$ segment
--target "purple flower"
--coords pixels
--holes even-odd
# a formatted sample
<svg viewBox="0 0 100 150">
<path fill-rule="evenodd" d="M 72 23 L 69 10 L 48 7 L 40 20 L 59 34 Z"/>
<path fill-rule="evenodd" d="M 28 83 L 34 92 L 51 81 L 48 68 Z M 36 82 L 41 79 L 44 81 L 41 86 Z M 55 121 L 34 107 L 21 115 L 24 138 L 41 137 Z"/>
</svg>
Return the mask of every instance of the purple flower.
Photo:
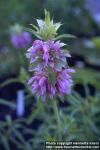
<svg viewBox="0 0 100 150">
<path fill-rule="evenodd" d="M 39 70 L 35 68 L 40 68 L 42 71 L 47 65 L 49 66 L 56 71 L 60 71 L 62 68 L 63 67 L 67 66 L 66 65 L 66 57 L 70 57 L 69 53 L 65 51 L 64 53 L 62 49 L 61 49 L 63 45 L 64 47 L 64 43 L 60 43 L 59 41 L 55 42 L 51 40 L 47 41 L 37 40 L 36 39 L 33 43 L 32 47 L 27 50 L 27 54 L 26 55 L 27 57 L 30 61 L 30 63 L 36 63 L 36 67 L 31 68 L 30 71 L 37 70 Z"/>
<path fill-rule="evenodd" d="M 55 42 L 54 41 L 50 41 L 50 45 L 51 49 L 53 49 L 57 52 L 59 53 L 61 50 L 61 46 L 59 41 Z"/>
<path fill-rule="evenodd" d="M 72 77 L 71 79 L 70 73 L 74 73 L 75 72 L 74 69 L 65 69 L 60 72 L 58 72 L 57 76 L 56 89 L 58 93 L 63 94 L 70 94 L 71 92 L 71 87 L 73 84 Z"/>
<path fill-rule="evenodd" d="M 73 83 L 70 73 L 76 72 L 74 70 L 70 68 L 66 69 L 66 57 L 70 57 L 69 53 L 65 51 L 64 52 L 62 48 L 65 44 L 64 43 L 60 43 L 60 41 L 55 42 L 52 40 L 45 41 L 39 40 L 35 40 L 33 43 L 32 47 L 28 49 L 26 55 L 30 62 L 30 66 L 29 70 L 35 73 L 35 74 L 28 82 L 28 83 L 31 87 L 33 95 L 34 93 L 37 97 L 41 97 L 44 102 L 48 96 L 51 99 L 53 99 L 54 95 L 57 94 L 70 94 Z M 56 78 L 54 82 L 55 82 L 54 84 L 49 82 L 50 78 L 49 79 L 50 75 L 48 68 L 49 69 L 50 67 L 52 71 L 51 76 L 53 75 L 54 78 Z"/>
<path fill-rule="evenodd" d="M 73 84 L 72 77 L 71 79 L 70 73 L 74 73 L 75 72 L 74 69 L 70 69 L 70 68 L 68 69 L 63 69 L 63 70 L 59 72 L 55 72 L 56 74 L 56 81 L 55 85 L 52 85 L 48 79 L 48 73 L 46 72 L 42 72 L 42 71 L 37 73 L 31 78 L 29 79 L 28 84 L 29 85 L 31 86 L 32 92 L 34 94 L 38 97 L 41 97 L 44 102 L 48 96 L 51 99 L 53 99 L 54 95 L 57 94 L 70 94 L 71 92 L 71 88 Z"/>
<path fill-rule="evenodd" d="M 71 57 L 71 56 L 67 50 L 68 49 L 62 48 L 67 44 L 62 43 L 62 42 L 57 40 L 57 39 L 61 39 L 63 37 L 74 37 L 67 34 L 59 36 L 57 35 L 57 31 L 61 25 L 61 23 L 54 23 L 53 20 L 50 19 L 50 15 L 48 11 L 46 9 L 45 12 L 45 17 L 44 21 L 42 20 L 37 19 L 37 22 L 38 26 L 31 24 L 34 32 L 33 33 L 38 39 L 34 40 L 32 46 L 27 50 L 26 57 L 28 58 L 29 62 L 29 71 L 33 73 L 34 74 L 33 77 L 30 78 L 28 82 L 28 85 L 30 85 L 32 92 L 36 97 L 40 98 L 44 101 L 47 99 L 52 99 L 57 95 L 70 94 L 72 85 L 73 85 L 73 81 L 71 76 L 70 74 L 74 72 L 75 72 L 74 69 L 69 68 L 67 62 L 67 57 Z M 19 27 L 17 24 L 16 30 L 20 31 L 19 30 Z"/>
<path fill-rule="evenodd" d="M 28 84 L 31 85 L 32 93 L 36 95 L 37 97 L 41 97 L 44 102 L 46 99 L 46 97 L 54 98 L 53 97 L 55 94 L 55 89 L 50 83 L 48 80 L 48 78 L 49 77 L 45 76 L 42 72 L 37 74 L 28 81 Z"/>
<path fill-rule="evenodd" d="M 11 43 L 12 43 L 14 47 L 19 49 L 20 48 L 24 48 L 29 44 L 31 43 L 31 35 L 27 32 L 23 31 L 25 32 L 15 33 L 14 32 L 11 36 Z"/>
<path fill-rule="evenodd" d="M 49 43 L 44 43 L 43 46 L 43 52 L 44 50 L 43 58 L 45 61 L 45 66 L 47 66 L 49 61 L 49 49 L 50 51 L 48 44 Z"/>
<path fill-rule="evenodd" d="M 43 41 L 41 40 L 36 40 L 33 42 L 33 46 L 35 50 L 35 52 L 42 50 L 43 46 Z"/>
</svg>

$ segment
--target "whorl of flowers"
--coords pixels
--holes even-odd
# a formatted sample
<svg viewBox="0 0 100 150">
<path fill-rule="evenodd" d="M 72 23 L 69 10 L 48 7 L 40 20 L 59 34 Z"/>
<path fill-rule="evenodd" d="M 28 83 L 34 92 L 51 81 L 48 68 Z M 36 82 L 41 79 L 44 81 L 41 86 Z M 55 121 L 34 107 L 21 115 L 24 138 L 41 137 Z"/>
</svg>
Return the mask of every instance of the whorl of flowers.
<svg viewBox="0 0 100 150">
<path fill-rule="evenodd" d="M 30 44 L 32 40 L 31 37 L 30 33 L 25 31 L 24 32 L 22 28 L 19 24 L 15 24 L 12 28 L 11 26 L 11 42 L 14 47 L 18 49 L 21 48 L 25 48 L 25 47 L 29 45 L 27 44 Z"/>
<path fill-rule="evenodd" d="M 45 10 L 45 21 L 37 19 L 38 27 L 32 24 L 32 27 L 36 30 L 27 29 L 36 35 L 38 39 L 34 40 L 32 45 L 27 51 L 26 55 L 29 60 L 30 63 L 29 70 L 30 71 L 34 73 L 33 75 L 34 76 L 29 79 L 28 83 L 31 87 L 33 95 L 34 93 L 37 97 L 41 97 L 44 102 L 46 99 L 47 98 L 53 99 L 54 95 L 70 94 L 71 90 L 71 86 L 73 85 L 73 82 L 70 74 L 74 72 L 74 69 L 69 68 L 67 63 L 66 60 L 67 57 L 71 57 L 69 53 L 64 49 L 63 48 L 66 44 L 63 43 L 58 40 L 60 37 L 74 37 L 68 34 L 66 35 L 57 36 L 57 32 L 58 28 L 62 25 L 59 23 L 53 23 L 53 20 L 50 20 L 50 16 L 49 12 Z"/>
</svg>

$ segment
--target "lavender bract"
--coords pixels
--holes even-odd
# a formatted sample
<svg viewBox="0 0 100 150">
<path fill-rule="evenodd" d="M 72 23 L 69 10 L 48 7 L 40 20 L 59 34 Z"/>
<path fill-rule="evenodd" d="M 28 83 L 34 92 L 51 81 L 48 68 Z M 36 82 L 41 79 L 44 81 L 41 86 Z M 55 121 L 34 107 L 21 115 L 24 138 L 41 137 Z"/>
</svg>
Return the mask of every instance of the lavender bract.
<svg viewBox="0 0 100 150">
<path fill-rule="evenodd" d="M 32 47 L 27 50 L 27 54 L 26 55 L 29 60 L 30 60 L 30 64 L 32 64 L 34 65 L 31 65 L 30 70 L 31 71 L 39 71 L 45 69 L 46 66 L 49 66 L 56 71 L 61 71 L 59 70 L 63 69 L 61 68 L 66 66 L 66 57 L 70 57 L 70 54 L 69 53 L 65 51 L 65 52 L 62 50 L 60 49 L 66 44 L 62 43 L 58 42 L 60 41 L 55 42 L 51 40 L 47 41 L 37 40 L 36 39 L 33 43 Z"/>
<path fill-rule="evenodd" d="M 74 69 L 69 69 L 71 68 L 67 69 L 64 69 L 58 73 L 57 77 L 56 88 L 58 93 L 63 94 L 70 94 L 71 92 L 71 86 L 73 85 L 73 81 L 70 75 L 70 73 L 74 73 L 75 72 Z"/>
<path fill-rule="evenodd" d="M 47 100 L 46 99 L 46 97 L 53 98 L 53 97 L 55 94 L 55 89 L 50 83 L 48 80 L 48 77 L 45 75 L 44 74 L 42 71 L 41 73 L 39 73 L 35 75 L 33 75 L 35 76 L 31 78 L 28 82 L 29 86 L 30 84 L 32 88 L 32 93 L 36 95 L 37 97 L 41 96 L 43 101 Z"/>
</svg>

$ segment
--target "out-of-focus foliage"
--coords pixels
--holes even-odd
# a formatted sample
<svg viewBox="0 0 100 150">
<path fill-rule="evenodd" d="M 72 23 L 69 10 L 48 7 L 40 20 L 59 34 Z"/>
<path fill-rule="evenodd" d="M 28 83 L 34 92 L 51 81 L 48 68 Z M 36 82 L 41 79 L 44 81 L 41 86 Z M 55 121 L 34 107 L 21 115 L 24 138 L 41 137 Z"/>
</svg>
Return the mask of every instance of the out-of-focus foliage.
<svg viewBox="0 0 100 150">
<path fill-rule="evenodd" d="M 68 31 L 75 32 L 79 32 L 86 33 L 86 34 L 90 32 L 92 28 L 96 26 L 96 25 L 88 11 L 86 10 L 85 5 L 85 0 L 79 1 L 81 0 L 69 0 L 71 1 L 65 0 L 60 1 L 56 0 L 54 1 L 52 0 L 47 0 L 46 7 L 52 12 L 55 14 L 55 19 L 59 19 L 63 22 L 65 23 L 65 30 Z M 73 21 L 75 20 L 76 22 Z"/>
<path fill-rule="evenodd" d="M 100 48 L 100 37 L 95 37 L 92 39 L 94 44 L 95 44 L 96 48 Z"/>
<path fill-rule="evenodd" d="M 97 71 L 93 72 L 95 71 L 90 69 L 87 69 L 83 68 L 85 69 L 81 68 L 76 68 L 76 70 L 75 79 L 76 83 L 89 84 L 93 85 L 97 88 L 100 89 L 100 85 L 98 81 L 100 80 L 100 75 L 99 71 Z"/>
<path fill-rule="evenodd" d="M 0 83 L 0 89 L 5 88 L 9 85 L 17 82 L 24 85 L 23 91 L 24 91 L 25 106 L 26 116 L 18 119 L 17 117 L 13 118 L 12 114 L 7 115 L 5 112 L 7 108 L 14 113 L 16 113 L 17 102 L 14 97 L 13 101 L 9 101 L 6 99 L 0 98 L 0 109 L 2 105 L 5 109 L 4 112 L 0 111 L 3 118 L 4 119 L 0 118 L 0 147 L 3 146 L 4 150 L 12 150 L 12 147 L 16 147 L 17 150 L 31 150 L 44 149 L 44 142 L 58 140 L 58 133 L 56 117 L 52 107 L 53 106 L 52 101 L 47 101 L 46 103 L 42 103 L 40 99 L 38 102 L 34 96 L 26 85 L 27 80 L 30 75 L 28 72 L 27 66 L 28 66 L 25 54 L 27 49 L 16 49 L 11 45 L 9 29 L 16 23 L 18 23 L 22 26 L 28 28 L 30 23 L 36 23 L 36 18 L 40 19 L 43 15 L 44 9 L 45 8 L 49 10 L 55 21 L 60 21 L 62 24 L 61 34 L 70 33 L 75 35 L 78 37 L 75 39 L 64 39 L 72 55 L 71 61 L 75 61 L 71 64 L 75 66 L 76 73 L 73 75 L 74 85 L 73 90 L 71 95 L 64 97 L 58 98 L 58 104 L 61 127 L 61 139 L 65 141 L 98 141 L 100 137 L 100 111 L 99 107 L 100 103 L 100 96 L 99 92 L 100 86 L 100 70 L 99 72 L 100 64 L 100 36 L 95 35 L 100 33 L 100 28 L 94 20 L 90 13 L 85 6 L 85 0 L 20 0 L 1 0 L 0 3 L 0 65 L 0 82 L 4 76 L 5 77 L 16 75 L 16 78 L 12 78 Z M 79 85 L 77 92 L 75 91 L 77 84 L 82 85 L 83 89 L 82 90 Z M 94 91 L 91 95 L 91 89 L 89 85 L 93 86 Z M 37 120 L 39 121 L 37 129 L 34 127 Z M 81 95 L 85 92 L 84 96 Z"/>
<path fill-rule="evenodd" d="M 54 16 L 54 20 L 57 21 L 61 21 L 62 25 L 62 30 L 60 30 L 60 32 L 65 33 L 71 33 L 77 35 L 86 35 L 90 36 L 96 29 L 98 30 L 99 28 L 95 21 L 93 19 L 88 10 L 86 9 L 85 4 L 85 0 L 79 1 L 81 0 L 69 0 L 71 1 L 65 0 L 61 0 L 63 1 L 57 0 L 33 0 L 28 0 L 30 1 L 24 0 L 21 1 L 17 0 L 11 0 L 5 1 L 7 0 L 1 0 L 0 3 L 0 11 L 4 13 L 1 13 L 0 18 L 1 25 L 0 26 L 0 46 L 8 45 L 11 46 L 9 36 L 12 33 L 9 33 L 9 29 L 11 25 L 12 26 L 16 23 L 18 23 L 22 25 L 22 26 L 29 27 L 30 22 L 31 23 L 33 23 L 36 21 L 35 18 L 39 18 L 43 17 L 43 12 L 45 7 L 46 8 L 49 10 L 50 10 L 51 15 Z M 97 60 L 98 55 L 99 50 L 97 50 L 97 45 L 94 51 L 93 49 L 92 53 L 90 48 L 88 51 L 87 48 L 83 46 L 85 45 L 79 40 L 74 40 L 76 41 L 74 45 L 73 43 L 73 51 L 74 49 L 75 53 L 80 52 L 80 54 L 86 53 L 86 57 L 88 57 L 91 59 L 86 59 L 90 61 L 88 62 L 92 62 L 96 63 L 94 57 L 94 55 L 96 55 L 97 57 L 95 57 Z M 84 51 L 83 48 L 85 49 Z M 78 42 L 78 46 L 77 44 Z M 81 51 L 80 49 L 81 47 Z"/>
<path fill-rule="evenodd" d="M 2 12 L 0 18 L 1 25 L 0 32 L 0 41 L 4 41 L 6 44 L 6 38 L 2 38 L 2 36 L 5 37 L 9 27 L 10 26 L 15 23 L 17 22 L 23 25 L 31 23 L 33 18 L 33 22 L 35 21 L 34 19 L 40 17 L 38 16 L 43 17 L 43 12 L 45 7 L 46 8 L 49 10 L 50 10 L 51 14 L 54 15 L 54 19 L 58 21 L 60 20 L 63 24 L 64 22 L 64 29 L 65 31 L 76 32 L 74 33 L 80 32 L 84 33 L 89 34 L 93 28 L 98 27 L 92 18 L 90 14 L 85 7 L 85 0 L 80 1 L 80 0 L 57 0 L 28 0 L 30 1 L 25 0 L 19 1 L 21 0 L 11 0 L 5 1 L 7 0 L 1 0 L 0 3 L 0 11 Z"/>
<path fill-rule="evenodd" d="M 16 55 L 18 59 L 18 54 L 15 52 L 16 53 L 12 52 L 13 50 L 12 48 L 12 51 L 8 49 L 7 47 L 3 47 L 2 49 L 1 47 L 0 58 L 0 71 L 1 69 L 0 73 L 0 77 L 9 75 L 10 74 L 18 73 L 20 66 L 20 62 L 19 62 L 17 58 L 16 60 Z M 16 65 L 16 69 L 15 67 Z"/>
<path fill-rule="evenodd" d="M 0 122 L 0 136 L 1 140 L 0 143 L 4 144 L 5 150 L 10 150 L 11 145 L 10 144 L 11 142 L 16 145 L 17 149 L 28 150 L 32 150 L 37 149 L 41 146 L 41 150 L 44 149 L 45 145 L 45 141 L 53 141 L 58 140 L 58 134 L 56 118 L 54 111 L 52 109 L 52 104 L 49 100 L 48 102 L 44 104 L 40 101 L 39 101 L 32 111 L 30 115 L 25 119 L 25 118 L 18 119 L 16 120 L 12 120 L 10 116 L 6 116 L 5 121 Z M 66 101 L 69 102 L 70 106 L 66 109 L 66 107 L 63 107 L 59 112 L 61 124 L 61 139 L 65 141 L 84 141 L 84 139 L 87 141 L 98 141 L 99 137 L 100 130 L 99 127 L 100 123 L 99 118 L 100 109 L 99 108 L 99 96 L 100 96 L 97 92 L 95 96 L 91 97 L 91 95 L 84 99 L 79 94 L 74 91 L 73 91 L 71 95 L 66 97 Z M 33 122 L 37 117 L 40 121 L 41 119 L 41 124 L 37 131 L 33 128 L 28 128 L 28 125 Z M 12 107 L 12 103 L 8 105 Z M 27 139 L 27 137 L 28 136 L 31 138 Z M 7 105 L 5 101 L 5 104 Z M 0 101 L 1 103 L 1 98 Z"/>
</svg>

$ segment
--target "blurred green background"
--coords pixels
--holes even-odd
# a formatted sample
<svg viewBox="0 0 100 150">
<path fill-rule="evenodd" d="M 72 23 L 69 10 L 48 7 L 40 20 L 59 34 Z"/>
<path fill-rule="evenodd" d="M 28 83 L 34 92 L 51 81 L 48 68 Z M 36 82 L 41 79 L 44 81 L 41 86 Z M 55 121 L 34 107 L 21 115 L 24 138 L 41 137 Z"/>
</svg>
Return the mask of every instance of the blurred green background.
<svg viewBox="0 0 100 150">
<path fill-rule="evenodd" d="M 35 104 L 35 109 L 33 109 L 33 96 L 30 91 L 26 92 L 25 82 L 29 77 L 27 63 L 24 58 L 27 48 L 23 49 L 17 49 L 12 46 L 10 39 L 10 27 L 17 23 L 25 27 L 29 28 L 31 23 L 36 23 L 36 18 L 40 19 L 44 17 L 44 8 L 46 8 L 51 14 L 55 22 L 61 21 L 62 25 L 58 33 L 69 33 L 74 35 L 78 38 L 74 39 L 64 39 L 64 42 L 68 44 L 67 49 L 71 52 L 72 57 L 67 60 L 70 66 L 75 68 L 77 73 L 73 76 L 74 84 L 74 93 L 68 97 L 64 98 L 66 103 L 67 99 L 71 105 L 67 108 L 65 104 L 62 104 L 65 106 L 63 111 L 60 111 L 60 116 L 62 121 L 65 125 L 62 122 L 62 128 L 64 128 L 63 135 L 63 139 L 70 141 L 71 140 L 94 140 L 98 140 L 100 131 L 100 111 L 99 107 L 100 103 L 100 92 L 99 94 L 100 86 L 100 7 L 100 0 L 0 0 L 0 81 L 1 85 L 0 90 L 0 98 L 5 97 L 8 99 L 8 94 L 12 95 L 9 102 L 16 104 L 16 97 L 13 97 L 13 93 L 18 90 L 9 88 L 5 91 L 4 87 L 8 84 L 14 80 L 19 82 L 24 85 L 25 90 L 25 105 L 27 109 L 25 118 L 18 119 L 17 121 L 15 116 L 13 122 L 11 119 L 13 117 L 14 109 L 10 110 L 10 113 L 6 112 L 6 109 L 3 108 L 0 118 L 2 122 L 0 128 L 0 135 L 2 138 L 1 144 L 8 145 L 9 142 L 6 140 L 10 139 L 13 143 L 14 141 L 9 138 L 12 137 L 12 133 L 17 137 L 22 144 L 22 146 L 17 144 L 19 149 L 33 150 L 31 146 L 31 141 L 34 147 L 41 143 L 41 139 L 50 140 L 58 138 L 51 132 L 52 126 L 56 128 L 53 119 L 49 116 L 53 117 L 52 112 L 48 110 L 51 109 L 51 105 L 43 104 L 39 103 L 37 108 Z M 34 125 L 33 121 L 37 118 L 41 120 L 43 123 L 37 131 L 33 130 Z M 35 134 L 32 142 L 32 138 L 23 142 L 25 131 L 29 134 Z M 21 136 L 19 130 L 15 133 L 16 124 L 21 126 L 23 129 Z M 29 126 L 24 126 L 20 123 L 25 119 Z M 0 103 L 9 106 L 8 101 L 6 102 L 0 99 Z M 6 117 L 6 114 L 10 114 L 10 119 Z M 2 121 L 2 116 L 5 118 L 5 122 Z M 5 135 L 6 128 L 8 129 L 7 135 Z M 4 149 L 9 150 L 9 145 Z M 32 122 L 33 124 L 32 128 L 29 127 Z M 33 40 L 36 38 L 32 35 Z M 31 47 L 31 43 L 30 45 L 27 47 Z"/>
</svg>

